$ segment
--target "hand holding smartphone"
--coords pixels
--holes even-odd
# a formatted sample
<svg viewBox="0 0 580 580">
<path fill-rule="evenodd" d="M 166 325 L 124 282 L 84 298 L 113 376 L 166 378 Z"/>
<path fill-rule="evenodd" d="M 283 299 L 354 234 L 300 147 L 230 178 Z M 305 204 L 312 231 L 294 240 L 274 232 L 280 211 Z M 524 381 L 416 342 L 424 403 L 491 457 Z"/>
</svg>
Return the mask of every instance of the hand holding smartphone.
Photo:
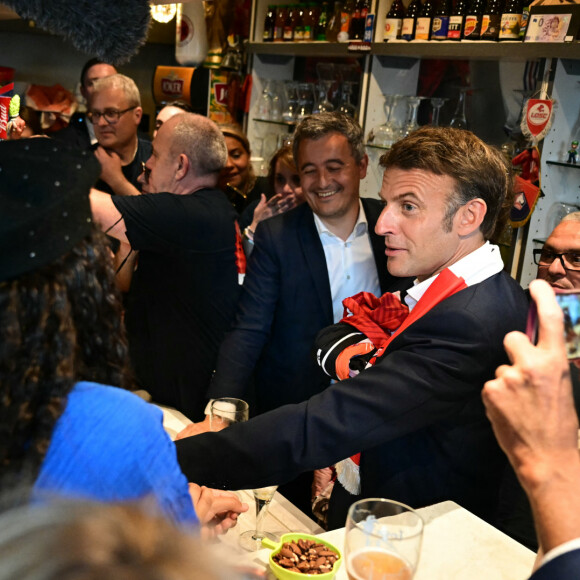
<svg viewBox="0 0 580 580">
<path fill-rule="evenodd" d="M 554 288 L 556 295 L 556 299 L 564 314 L 564 331 L 567 355 L 569 360 L 580 360 L 580 289 L 562 290 Z M 534 301 L 531 301 L 528 314 L 526 333 L 534 345 L 537 343 L 538 323 L 536 305 Z"/>
</svg>

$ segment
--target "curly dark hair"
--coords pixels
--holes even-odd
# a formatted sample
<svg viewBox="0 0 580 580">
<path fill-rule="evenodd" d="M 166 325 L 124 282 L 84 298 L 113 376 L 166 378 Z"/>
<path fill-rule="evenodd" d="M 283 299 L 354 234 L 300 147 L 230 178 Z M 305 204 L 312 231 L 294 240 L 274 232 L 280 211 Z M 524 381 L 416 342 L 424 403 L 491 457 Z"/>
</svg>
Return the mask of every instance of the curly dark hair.
<svg viewBox="0 0 580 580">
<path fill-rule="evenodd" d="M 65 408 L 67 396 L 77 381 L 84 380 L 123 387 L 128 380 L 127 365 L 127 349 L 119 294 L 116 288 L 110 250 L 103 234 L 95 230 L 55 262 L 14 279 L 0 283 L 0 476 L 3 488 L 33 484 L 48 449 L 55 424 Z"/>
</svg>

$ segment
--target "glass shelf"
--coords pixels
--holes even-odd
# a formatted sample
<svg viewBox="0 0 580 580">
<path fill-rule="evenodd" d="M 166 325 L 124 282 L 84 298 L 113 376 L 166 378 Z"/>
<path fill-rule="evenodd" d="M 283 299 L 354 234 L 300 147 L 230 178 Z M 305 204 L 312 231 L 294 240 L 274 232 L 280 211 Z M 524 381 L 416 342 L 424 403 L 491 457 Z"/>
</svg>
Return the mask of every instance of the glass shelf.
<svg viewBox="0 0 580 580">
<path fill-rule="evenodd" d="M 295 122 L 278 121 L 253 118 L 253 121 L 260 123 L 263 123 L 271 125 L 283 126 L 289 128 L 293 128 L 295 127 L 297 123 Z"/>
<path fill-rule="evenodd" d="M 389 147 L 378 145 L 371 144 L 366 142 L 365 147 L 373 149 L 381 150 L 385 151 L 390 150 L 390 147 Z"/>
<path fill-rule="evenodd" d="M 549 165 L 553 165 L 570 168 L 576 169 L 580 169 L 580 164 L 574 164 L 565 162 L 548 160 L 545 162 Z"/>
</svg>

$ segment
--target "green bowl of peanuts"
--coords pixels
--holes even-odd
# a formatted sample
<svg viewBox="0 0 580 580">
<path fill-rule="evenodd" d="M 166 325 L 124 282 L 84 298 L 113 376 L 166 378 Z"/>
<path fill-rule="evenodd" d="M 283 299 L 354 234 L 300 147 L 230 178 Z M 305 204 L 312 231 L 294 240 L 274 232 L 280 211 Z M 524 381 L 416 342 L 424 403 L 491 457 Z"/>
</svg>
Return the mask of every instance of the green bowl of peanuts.
<svg viewBox="0 0 580 580">
<path fill-rule="evenodd" d="M 269 558 L 270 568 L 278 580 L 298 580 L 314 576 L 321 580 L 329 580 L 335 576 L 342 562 L 342 555 L 339 549 L 331 543 L 316 536 L 299 533 L 287 533 L 282 536 L 279 543 L 274 543 L 266 538 L 262 540 L 262 545 L 273 550 Z"/>
</svg>

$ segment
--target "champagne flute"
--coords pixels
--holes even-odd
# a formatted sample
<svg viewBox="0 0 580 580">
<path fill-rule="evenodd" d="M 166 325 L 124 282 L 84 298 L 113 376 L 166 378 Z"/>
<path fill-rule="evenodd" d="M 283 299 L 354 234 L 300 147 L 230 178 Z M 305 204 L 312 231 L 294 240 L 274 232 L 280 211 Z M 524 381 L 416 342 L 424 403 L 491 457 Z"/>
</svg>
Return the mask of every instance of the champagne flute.
<svg viewBox="0 0 580 580">
<path fill-rule="evenodd" d="M 233 398 L 221 398 L 213 400 L 210 407 L 210 431 L 219 431 L 229 426 L 234 423 L 247 421 L 249 418 L 249 408 L 247 403 L 241 399 Z"/>
<path fill-rule="evenodd" d="M 249 551 L 256 551 L 262 548 L 262 541 L 265 537 L 275 542 L 279 541 L 275 535 L 263 530 L 265 518 L 268 512 L 269 506 L 277 489 L 278 485 L 273 485 L 265 487 L 254 489 L 253 493 L 256 505 L 256 525 L 254 530 L 250 530 L 240 534 L 239 543 L 241 547 Z"/>
<path fill-rule="evenodd" d="M 345 530 L 345 554 L 347 573 L 350 580 L 411 580 L 416 570 L 420 552 L 424 523 L 421 517 L 415 510 L 399 502 L 378 498 L 359 500 L 349 507 Z"/>
</svg>

